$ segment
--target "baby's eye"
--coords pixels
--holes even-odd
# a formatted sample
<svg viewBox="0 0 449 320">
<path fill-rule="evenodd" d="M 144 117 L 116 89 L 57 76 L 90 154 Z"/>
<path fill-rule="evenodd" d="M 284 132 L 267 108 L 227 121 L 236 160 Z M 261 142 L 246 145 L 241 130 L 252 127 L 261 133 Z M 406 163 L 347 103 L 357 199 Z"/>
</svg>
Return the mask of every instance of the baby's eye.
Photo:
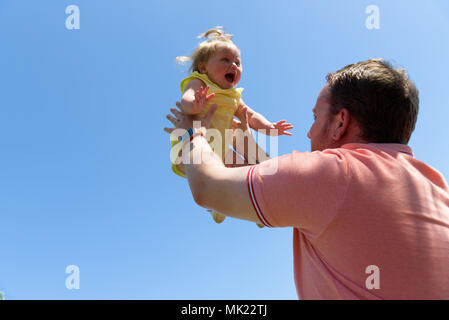
<svg viewBox="0 0 449 320">
<path fill-rule="evenodd" d="M 315 114 L 313 116 L 314 121 L 315 119 L 316 121 L 316 117 L 317 118 Z"/>
</svg>

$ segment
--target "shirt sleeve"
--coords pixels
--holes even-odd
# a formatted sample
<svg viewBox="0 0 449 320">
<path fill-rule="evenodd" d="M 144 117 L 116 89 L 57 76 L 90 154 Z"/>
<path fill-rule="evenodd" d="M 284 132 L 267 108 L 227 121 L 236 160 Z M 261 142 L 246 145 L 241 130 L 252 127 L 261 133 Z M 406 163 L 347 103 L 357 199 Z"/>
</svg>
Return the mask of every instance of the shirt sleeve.
<svg viewBox="0 0 449 320">
<path fill-rule="evenodd" d="M 348 185 L 349 166 L 343 154 L 336 149 L 329 149 L 324 151 L 306 152 L 294 152 L 290 154 L 275 158 L 252 167 L 248 172 L 247 181 L 250 197 L 259 219 L 268 227 L 294 227 L 313 233 L 321 232 L 334 218 L 345 196 Z"/>
</svg>

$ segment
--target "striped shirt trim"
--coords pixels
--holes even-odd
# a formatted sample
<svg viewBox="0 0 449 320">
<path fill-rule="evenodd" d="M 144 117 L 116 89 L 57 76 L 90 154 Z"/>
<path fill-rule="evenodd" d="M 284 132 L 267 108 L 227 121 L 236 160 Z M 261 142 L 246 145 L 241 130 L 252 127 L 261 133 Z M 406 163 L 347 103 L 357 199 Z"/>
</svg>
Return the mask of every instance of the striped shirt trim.
<svg viewBox="0 0 449 320">
<path fill-rule="evenodd" d="M 255 166 L 251 166 L 247 174 L 247 181 L 248 189 L 251 201 L 255 211 L 259 219 L 264 225 L 268 227 L 272 227 L 272 225 L 268 223 L 267 219 L 263 215 L 259 205 L 255 196 L 255 194 L 253 186 L 253 175 L 255 168 Z"/>
</svg>

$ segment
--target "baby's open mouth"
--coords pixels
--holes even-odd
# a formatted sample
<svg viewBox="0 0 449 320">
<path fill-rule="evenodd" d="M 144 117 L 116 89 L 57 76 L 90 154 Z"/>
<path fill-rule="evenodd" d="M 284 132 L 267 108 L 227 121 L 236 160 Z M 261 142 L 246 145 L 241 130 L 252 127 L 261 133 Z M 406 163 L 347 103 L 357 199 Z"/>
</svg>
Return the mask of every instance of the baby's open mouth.
<svg viewBox="0 0 449 320">
<path fill-rule="evenodd" d="M 235 74 L 231 73 L 229 73 L 225 74 L 225 76 L 226 80 L 232 83 L 234 82 L 235 78 Z"/>
</svg>

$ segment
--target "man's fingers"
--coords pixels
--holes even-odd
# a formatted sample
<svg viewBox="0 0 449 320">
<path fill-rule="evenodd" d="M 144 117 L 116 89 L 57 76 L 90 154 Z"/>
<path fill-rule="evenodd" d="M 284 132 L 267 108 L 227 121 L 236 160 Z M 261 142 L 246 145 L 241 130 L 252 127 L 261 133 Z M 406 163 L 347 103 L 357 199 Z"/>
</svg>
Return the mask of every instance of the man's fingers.
<svg viewBox="0 0 449 320">
<path fill-rule="evenodd" d="M 243 116 L 242 123 L 246 129 L 247 126 L 248 128 L 248 122 L 247 109 L 244 109 L 243 112 Z"/>
<path fill-rule="evenodd" d="M 241 122 L 236 121 L 238 120 L 232 119 L 232 123 L 231 125 L 232 129 L 236 129 L 240 126 Z"/>
<path fill-rule="evenodd" d="M 167 114 L 166 118 L 175 125 L 176 121 L 176 117 L 175 119 L 172 115 L 168 114 Z"/>
<path fill-rule="evenodd" d="M 173 128 L 164 128 L 164 131 L 170 134 L 176 129 Z"/>
<path fill-rule="evenodd" d="M 183 113 L 174 108 L 170 108 L 170 110 L 177 118 L 181 116 L 182 114 Z"/>
</svg>

